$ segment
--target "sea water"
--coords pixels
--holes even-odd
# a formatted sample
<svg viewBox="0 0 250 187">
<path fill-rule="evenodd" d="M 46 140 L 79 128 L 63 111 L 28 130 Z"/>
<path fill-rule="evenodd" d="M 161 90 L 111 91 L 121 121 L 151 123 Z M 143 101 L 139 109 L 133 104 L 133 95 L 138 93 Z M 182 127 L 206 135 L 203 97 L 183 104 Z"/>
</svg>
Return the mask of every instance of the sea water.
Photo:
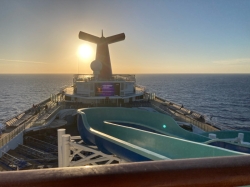
<svg viewBox="0 0 250 187">
<path fill-rule="evenodd" d="M 19 113 L 32 107 L 33 104 L 36 104 L 50 97 L 50 94 L 54 94 L 59 92 L 61 87 L 65 85 L 72 85 L 72 75 L 15 75 L 17 74 L 11 75 L 5 75 L 1 74 L 0 77 L 0 122 L 5 119 L 9 117 L 13 116 Z"/>
<path fill-rule="evenodd" d="M 250 74 L 178 74 L 158 75 L 141 75 L 137 76 L 138 83 L 145 86 L 151 92 L 155 92 L 160 97 L 183 105 L 187 108 L 201 113 L 215 124 L 219 124 L 228 126 L 239 127 L 250 130 Z"/>
<path fill-rule="evenodd" d="M 183 104 L 186 108 L 196 111 L 204 115 L 215 124 L 219 124 L 227 126 L 238 127 L 243 129 L 250 130 L 250 74 L 167 74 L 149 74 L 145 75 L 136 75 L 137 84 L 145 86 L 148 91 L 156 93 L 156 95 L 164 99 L 175 102 L 179 104 Z M 29 108 L 34 104 L 46 99 L 52 94 L 59 92 L 60 88 L 66 85 L 72 85 L 72 75 L 0 75 L 0 122 L 8 117 L 13 116 Z"/>
</svg>

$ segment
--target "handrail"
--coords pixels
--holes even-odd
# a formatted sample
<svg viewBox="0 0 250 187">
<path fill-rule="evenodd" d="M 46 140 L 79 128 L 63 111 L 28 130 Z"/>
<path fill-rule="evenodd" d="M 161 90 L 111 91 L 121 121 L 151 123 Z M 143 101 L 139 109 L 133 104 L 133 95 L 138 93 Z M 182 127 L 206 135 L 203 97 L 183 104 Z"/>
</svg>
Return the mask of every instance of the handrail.
<svg viewBox="0 0 250 187">
<path fill-rule="evenodd" d="M 113 74 L 111 78 L 108 81 L 135 81 L 135 75 L 129 74 Z M 72 77 L 74 77 L 74 85 L 75 83 L 75 82 L 80 80 L 83 81 L 94 81 L 95 79 L 94 80 L 94 75 L 92 74 L 76 74 Z M 106 79 L 100 79 L 99 77 L 98 81 L 106 81 L 108 80 Z"/>
<path fill-rule="evenodd" d="M 51 119 L 55 117 L 55 113 L 56 115 L 58 111 L 64 108 L 62 106 L 61 104 L 60 106 L 54 105 L 52 112 L 45 118 L 47 119 L 41 119 L 40 121 L 36 121 L 33 125 L 34 127 L 39 126 L 44 126 L 46 123 L 50 122 Z"/>
<path fill-rule="evenodd" d="M 212 126 L 212 131 L 217 131 L 216 129 L 225 130 L 237 130 L 237 129 L 227 126 L 220 124 L 207 124 L 206 122 L 207 125 Z M 175 103 L 168 100 L 166 100 L 158 96 L 155 96 L 155 98 L 161 101 L 161 102 L 175 104 Z M 193 113 L 194 115 L 194 113 L 200 115 L 202 115 L 194 111 L 192 111 Z M 185 120 L 189 118 L 190 117 L 186 117 L 185 115 L 184 119 L 185 117 Z M 213 130 L 213 128 L 217 128 L 215 129 Z"/>
<path fill-rule="evenodd" d="M 7 143 L 20 133 L 24 131 L 26 129 L 28 129 L 34 126 L 35 125 L 37 125 L 37 122 L 35 121 L 30 121 L 33 119 L 37 117 L 38 117 L 39 114 L 36 115 L 29 119 L 29 121 L 25 122 L 19 126 L 3 137 L 0 137 L 0 148 L 7 144 Z M 47 117 L 46 121 L 42 121 L 44 122 L 38 125 L 43 125 L 53 117 L 56 112 L 60 109 L 60 106 L 58 106 L 54 105 L 51 109 L 53 109 L 52 113 Z M 40 116 L 41 115 L 45 113 L 45 110 L 44 110 L 40 112 Z"/>
<path fill-rule="evenodd" d="M 25 111 L 21 111 L 23 112 L 17 114 L 13 116 L 11 116 L 5 119 L 3 119 L 5 120 L 1 123 L 6 124 L 6 122 L 10 121 L 12 119 L 17 117 L 21 114 L 23 113 L 27 113 L 29 111 L 33 109 L 31 108 L 26 109 Z M 42 105 L 50 100 L 50 98 L 49 98 L 47 99 L 46 99 L 38 103 L 37 105 Z"/>
<path fill-rule="evenodd" d="M 177 160 L 173 161 L 156 161 L 136 163 L 116 164 L 111 165 L 95 166 L 71 167 L 21 171 L 5 172 L 0 173 L 0 187 L 14 186 L 21 187 L 27 186 L 38 187 L 45 186 L 64 187 L 85 185 L 83 186 L 120 187 L 140 187 L 145 186 L 150 187 L 163 186 L 161 187 L 178 186 L 185 186 L 189 187 L 198 186 L 228 186 L 226 187 L 235 186 L 250 185 L 250 156 L 235 156 L 231 157 L 224 157 L 210 158 Z"/>
<path fill-rule="evenodd" d="M 32 122 L 27 122 L 25 123 L 24 123 L 16 128 L 5 136 L 1 138 L 0 139 L 0 148 L 4 146 L 5 145 L 17 135 L 23 131 L 25 130 L 26 125 L 27 125 Z"/>
<path fill-rule="evenodd" d="M 216 126 L 213 126 L 209 124 L 202 122 L 199 121 L 187 115 L 184 115 L 180 113 L 176 112 L 175 111 L 175 116 L 179 117 L 185 120 L 185 121 L 197 126 L 203 130 L 206 131 L 217 131 L 220 129 Z M 165 101 L 167 101 L 163 99 L 157 96 L 156 95 L 156 99 L 160 100 L 161 102 Z M 159 104 L 162 104 L 156 100 L 153 101 Z M 156 106 L 152 103 L 153 106 L 157 108 L 159 108 L 159 106 Z M 160 109 L 163 110 L 166 112 L 164 109 Z"/>
</svg>

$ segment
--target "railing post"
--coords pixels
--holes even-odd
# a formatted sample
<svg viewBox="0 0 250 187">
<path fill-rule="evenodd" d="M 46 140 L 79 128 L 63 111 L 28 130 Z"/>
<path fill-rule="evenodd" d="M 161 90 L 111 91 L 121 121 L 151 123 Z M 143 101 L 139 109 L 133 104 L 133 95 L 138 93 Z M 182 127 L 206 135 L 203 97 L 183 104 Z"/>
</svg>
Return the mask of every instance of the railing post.
<svg viewBox="0 0 250 187">
<path fill-rule="evenodd" d="M 68 134 L 64 135 L 62 135 L 62 154 L 63 152 L 62 157 L 62 163 L 63 167 L 68 167 L 70 162 L 69 157 L 70 159 L 70 135 Z"/>
<path fill-rule="evenodd" d="M 63 160 L 62 147 L 62 135 L 65 135 L 65 129 L 59 129 L 57 130 L 58 142 L 58 167 L 63 167 L 62 158 Z"/>
</svg>

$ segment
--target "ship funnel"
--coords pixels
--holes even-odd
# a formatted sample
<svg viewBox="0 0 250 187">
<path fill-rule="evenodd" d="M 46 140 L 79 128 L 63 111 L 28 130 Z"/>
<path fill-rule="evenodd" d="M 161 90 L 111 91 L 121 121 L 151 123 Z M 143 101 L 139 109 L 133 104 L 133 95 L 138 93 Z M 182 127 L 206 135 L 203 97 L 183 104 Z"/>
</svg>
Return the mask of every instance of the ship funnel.
<svg viewBox="0 0 250 187">
<path fill-rule="evenodd" d="M 96 56 L 96 61 L 100 61 L 102 64 L 102 69 L 101 69 L 98 77 L 101 79 L 105 79 L 108 80 L 112 78 L 112 70 L 109 52 L 108 44 L 110 44 L 121 41 L 125 39 L 125 34 L 123 33 L 115 35 L 108 37 L 104 37 L 102 31 L 102 37 L 98 37 L 84 32 L 79 31 L 79 39 L 80 39 L 94 43 L 98 44 L 97 45 Z"/>
</svg>

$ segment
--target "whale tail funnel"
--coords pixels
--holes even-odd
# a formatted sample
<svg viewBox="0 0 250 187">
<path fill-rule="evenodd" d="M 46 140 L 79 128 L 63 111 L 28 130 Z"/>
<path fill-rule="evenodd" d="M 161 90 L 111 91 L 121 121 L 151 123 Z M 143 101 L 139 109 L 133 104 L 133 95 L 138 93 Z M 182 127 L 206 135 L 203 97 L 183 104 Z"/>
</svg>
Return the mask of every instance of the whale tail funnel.
<svg viewBox="0 0 250 187">
<path fill-rule="evenodd" d="M 108 44 L 110 44 L 121 41 L 125 39 L 125 34 L 123 33 L 115 35 L 108 37 L 104 37 L 102 31 L 102 37 L 98 37 L 84 32 L 79 31 L 79 39 L 80 39 L 93 43 L 97 44 L 96 56 L 96 60 L 100 61 L 102 64 L 102 70 L 100 71 L 99 78 L 108 80 L 112 78 L 112 71 L 110 58 Z"/>
</svg>

